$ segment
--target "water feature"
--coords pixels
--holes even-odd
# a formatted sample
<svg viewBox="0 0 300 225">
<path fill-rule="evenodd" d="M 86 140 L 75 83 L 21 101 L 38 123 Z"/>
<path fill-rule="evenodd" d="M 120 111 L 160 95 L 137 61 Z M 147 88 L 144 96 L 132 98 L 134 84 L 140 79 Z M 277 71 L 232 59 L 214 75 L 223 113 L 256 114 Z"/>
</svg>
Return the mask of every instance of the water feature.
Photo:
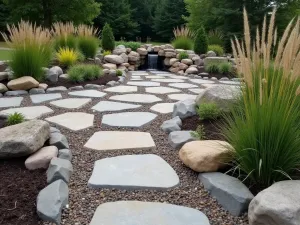
<svg viewBox="0 0 300 225">
<path fill-rule="evenodd" d="M 158 55 L 156 54 L 148 54 L 148 69 L 158 69 Z"/>
</svg>

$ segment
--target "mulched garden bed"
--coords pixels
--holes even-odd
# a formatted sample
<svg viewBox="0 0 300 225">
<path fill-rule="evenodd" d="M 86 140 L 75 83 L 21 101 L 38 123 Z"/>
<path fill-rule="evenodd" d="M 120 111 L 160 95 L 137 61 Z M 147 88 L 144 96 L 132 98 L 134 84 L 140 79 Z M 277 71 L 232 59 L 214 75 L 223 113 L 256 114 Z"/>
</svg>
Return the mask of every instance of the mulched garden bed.
<svg viewBox="0 0 300 225">
<path fill-rule="evenodd" d="M 17 158 L 19 159 L 4 160 L 0 160 L 0 220 L 0 224 L 7 225 L 35 225 L 39 224 L 39 219 L 36 213 L 36 199 L 39 192 L 42 189 L 47 185 L 45 173 L 45 170 L 38 170 L 30 171 L 26 169 L 24 163 L 26 158 Z"/>
<path fill-rule="evenodd" d="M 1 117 L 0 118 L 0 129 L 7 126 L 6 121 L 8 119 Z"/>
<path fill-rule="evenodd" d="M 236 75 L 231 73 L 227 74 L 215 73 L 209 73 L 209 77 L 208 75 L 209 78 L 216 77 L 218 80 L 225 77 L 230 78 L 228 79 L 236 78 Z"/>
</svg>

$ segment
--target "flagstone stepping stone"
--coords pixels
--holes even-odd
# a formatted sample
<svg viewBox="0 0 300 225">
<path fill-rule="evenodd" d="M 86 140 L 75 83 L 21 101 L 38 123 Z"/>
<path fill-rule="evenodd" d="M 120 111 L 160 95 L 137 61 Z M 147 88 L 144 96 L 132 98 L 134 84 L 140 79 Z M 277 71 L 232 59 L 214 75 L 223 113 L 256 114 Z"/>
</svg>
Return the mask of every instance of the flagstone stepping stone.
<svg viewBox="0 0 300 225">
<path fill-rule="evenodd" d="M 15 112 L 20 113 L 24 116 L 26 120 L 30 120 L 39 118 L 45 115 L 50 114 L 54 112 L 53 110 L 46 106 L 30 106 L 32 107 L 27 107 L 13 108 L 1 111 L 0 110 L 0 115 L 9 115 L 15 113 Z"/>
<path fill-rule="evenodd" d="M 237 81 L 218 81 L 223 84 L 236 85 L 241 85 L 241 82 Z"/>
<path fill-rule="evenodd" d="M 148 87 L 155 86 L 160 86 L 160 83 L 156 82 L 147 81 L 141 82 L 143 81 L 138 82 L 140 81 L 132 81 L 134 82 L 130 82 L 126 83 L 129 85 L 138 86 Z"/>
<path fill-rule="evenodd" d="M 157 115 L 152 113 L 146 112 L 123 112 L 125 113 L 120 113 L 104 115 L 102 119 L 102 124 L 105 125 L 116 127 L 128 127 L 137 128 L 141 127 L 146 124 L 149 123 L 154 120 L 157 116 Z"/>
<path fill-rule="evenodd" d="M 133 109 L 141 107 L 141 105 L 137 105 L 125 103 L 116 102 L 108 101 L 101 101 L 91 109 L 98 111 L 99 112 L 115 111 L 119 111 L 129 109 Z"/>
<path fill-rule="evenodd" d="M 213 81 L 201 79 L 190 79 L 191 82 L 199 84 L 213 84 L 216 82 Z"/>
<path fill-rule="evenodd" d="M 149 75 L 149 73 L 143 72 L 132 72 L 130 73 L 134 76 L 145 76 Z"/>
<path fill-rule="evenodd" d="M 64 99 L 51 102 L 50 101 L 50 105 L 52 105 L 61 108 L 72 109 L 76 109 L 81 108 L 90 102 L 91 102 L 91 99 L 89 98 L 71 98 L 67 99 Z"/>
<path fill-rule="evenodd" d="M 151 71 L 152 74 L 172 74 L 170 72 L 164 71 Z"/>
<path fill-rule="evenodd" d="M 46 117 L 46 121 L 51 122 L 58 125 L 70 130 L 75 131 L 77 131 L 88 128 L 93 126 L 94 116 L 95 115 L 79 112 L 68 112 L 70 113 L 66 113 L 51 117 L 47 118 Z"/>
<path fill-rule="evenodd" d="M 12 107 L 16 107 L 20 106 L 23 100 L 23 97 L 13 97 L 9 98 L 0 98 L 0 108 Z"/>
<path fill-rule="evenodd" d="M 156 146 L 152 138 L 150 133 L 140 132 L 133 132 L 111 131 L 100 131 L 100 132 L 93 133 L 95 134 L 88 140 L 88 142 L 83 146 L 90 149 L 101 151 L 112 150 L 127 150 L 131 149 L 148 150 L 152 150 L 156 148 Z"/>
<path fill-rule="evenodd" d="M 156 112 L 158 112 L 164 114 L 172 113 L 173 112 L 174 104 L 176 103 L 159 103 L 155 105 L 150 108 L 152 110 Z"/>
<path fill-rule="evenodd" d="M 168 98 L 172 100 L 182 101 L 183 100 L 190 99 L 194 99 L 194 101 L 197 97 L 197 95 L 185 94 L 172 94 L 168 95 Z"/>
<path fill-rule="evenodd" d="M 158 102 L 163 100 L 159 98 L 154 95 L 148 94 L 125 94 L 123 95 L 119 95 L 110 97 L 111 100 L 123 101 L 127 102 L 142 103 L 153 103 Z"/>
<path fill-rule="evenodd" d="M 165 76 L 157 75 L 153 75 L 151 76 L 147 76 L 144 78 L 151 79 L 165 79 L 166 77 Z"/>
<path fill-rule="evenodd" d="M 138 190 L 143 189 L 162 190 L 169 189 L 179 185 L 179 177 L 171 166 L 159 156 L 151 154 L 147 154 L 143 155 L 128 155 L 102 159 L 95 162 L 95 164 L 92 175 L 88 182 L 88 186 L 94 188 L 113 188 L 129 190 Z"/>
<path fill-rule="evenodd" d="M 170 75 L 167 77 L 171 78 L 180 79 L 189 79 L 189 77 L 177 75 Z"/>
<path fill-rule="evenodd" d="M 117 87 L 112 87 L 104 89 L 104 91 L 109 92 L 122 93 L 137 92 L 138 89 L 137 86 L 115 86 Z"/>
<path fill-rule="evenodd" d="M 169 84 L 169 86 L 179 88 L 197 88 L 198 86 L 193 84 L 187 83 L 177 83 L 173 84 Z"/>
<path fill-rule="evenodd" d="M 130 79 L 130 81 L 142 81 L 144 80 L 140 78 L 136 78 L 134 79 Z"/>
<path fill-rule="evenodd" d="M 59 93 L 56 93 L 52 94 L 42 94 L 30 95 L 31 100 L 33 104 L 36 104 L 48 101 L 57 99 L 61 99 L 62 97 L 63 96 Z"/>
<path fill-rule="evenodd" d="M 153 79 L 151 80 L 155 82 L 168 83 L 177 83 L 184 82 L 184 80 L 180 79 Z"/>
<path fill-rule="evenodd" d="M 197 88 L 193 88 L 191 89 L 187 89 L 190 91 L 196 94 L 201 94 L 205 92 L 205 89 Z"/>
<path fill-rule="evenodd" d="M 108 224 L 117 225 L 185 225 L 210 225 L 208 218 L 200 211 L 191 208 L 169 204 L 156 202 L 125 201 L 120 201 L 116 202 L 110 202 L 102 204 L 98 207 L 91 221 L 90 225 Z"/>
<path fill-rule="evenodd" d="M 130 77 L 133 79 L 141 79 L 141 76 L 136 76 L 134 75 Z"/>
<path fill-rule="evenodd" d="M 173 88 L 167 87 L 148 87 L 150 88 L 146 88 L 146 92 L 156 94 L 161 94 L 176 93 L 181 92 L 181 90 Z"/>
<path fill-rule="evenodd" d="M 69 92 L 68 94 L 72 96 L 85 97 L 89 97 L 100 98 L 105 96 L 106 94 L 106 93 L 95 90 L 82 90 L 84 91 L 79 91 Z"/>
<path fill-rule="evenodd" d="M 212 84 L 202 84 L 200 85 L 206 87 L 204 88 L 209 88 L 217 85 L 219 84 L 216 83 Z"/>
</svg>

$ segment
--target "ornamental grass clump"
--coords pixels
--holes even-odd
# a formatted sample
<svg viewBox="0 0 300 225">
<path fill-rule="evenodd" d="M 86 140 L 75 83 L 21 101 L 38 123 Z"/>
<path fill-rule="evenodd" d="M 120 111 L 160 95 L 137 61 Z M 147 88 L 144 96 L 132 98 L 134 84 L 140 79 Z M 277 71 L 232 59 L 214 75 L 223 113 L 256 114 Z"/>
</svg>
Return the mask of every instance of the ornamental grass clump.
<svg viewBox="0 0 300 225">
<path fill-rule="evenodd" d="M 53 26 L 52 33 L 54 37 L 54 47 L 57 52 L 60 48 L 67 48 L 76 50 L 77 48 L 77 41 L 75 36 L 77 32 L 77 29 L 72 22 L 63 23 L 61 22 L 56 22 L 58 23 L 54 23 Z"/>
<path fill-rule="evenodd" d="M 192 50 L 193 48 L 194 43 L 193 38 L 194 38 L 194 34 L 189 28 L 185 26 L 181 26 L 181 27 L 174 28 L 173 32 L 175 39 L 172 41 L 172 45 L 177 49 Z"/>
<path fill-rule="evenodd" d="M 79 25 L 77 29 L 78 39 L 78 49 L 82 52 L 86 59 L 87 58 L 94 58 L 97 52 L 99 45 L 100 42 L 98 38 L 96 37 L 100 34 L 99 33 L 98 29 L 97 29 L 92 26 L 82 24 L 80 25 Z"/>
<path fill-rule="evenodd" d="M 75 64 L 78 59 L 78 54 L 75 50 L 67 48 L 60 48 L 58 52 L 56 53 L 56 57 L 60 65 L 64 67 L 68 67 L 74 64 Z"/>
<path fill-rule="evenodd" d="M 234 58 L 238 61 L 237 68 L 240 75 L 241 73 L 245 84 L 242 88 L 242 97 L 240 101 L 231 111 L 231 115 L 225 117 L 225 126 L 223 132 L 228 142 L 232 145 L 235 158 L 235 164 L 234 171 L 238 171 L 247 179 L 259 189 L 263 189 L 278 181 L 290 179 L 299 179 L 300 157 L 300 85 L 300 23 L 299 19 L 290 22 L 282 36 L 281 40 L 277 41 L 277 32 L 275 26 L 275 10 L 271 16 L 268 27 L 266 17 L 264 20 L 261 33 L 257 28 L 255 39 L 251 39 L 247 13 L 244 9 L 244 41 L 240 42 L 236 37 L 232 44 Z"/>
</svg>

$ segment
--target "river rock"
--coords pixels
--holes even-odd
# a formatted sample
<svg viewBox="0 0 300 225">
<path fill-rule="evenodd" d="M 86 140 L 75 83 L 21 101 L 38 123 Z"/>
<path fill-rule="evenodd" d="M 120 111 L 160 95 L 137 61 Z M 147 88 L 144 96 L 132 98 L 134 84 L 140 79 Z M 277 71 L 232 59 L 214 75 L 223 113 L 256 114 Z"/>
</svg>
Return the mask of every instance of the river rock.
<svg viewBox="0 0 300 225">
<path fill-rule="evenodd" d="M 7 83 L 7 87 L 12 90 L 28 90 L 32 88 L 37 88 L 39 86 L 39 82 L 37 81 L 32 77 L 28 76 L 23 76 L 25 77 L 22 77 L 12 80 Z"/>
<path fill-rule="evenodd" d="M 58 151 L 57 147 L 53 146 L 48 146 L 42 148 L 27 158 L 25 162 L 25 167 L 30 170 L 42 169 L 41 168 L 47 169 L 52 158 L 57 157 Z"/>
<path fill-rule="evenodd" d="M 118 65 L 124 63 L 124 59 L 120 56 L 116 55 L 106 55 L 104 58 L 105 61 L 109 63 L 116 64 Z"/>
</svg>

